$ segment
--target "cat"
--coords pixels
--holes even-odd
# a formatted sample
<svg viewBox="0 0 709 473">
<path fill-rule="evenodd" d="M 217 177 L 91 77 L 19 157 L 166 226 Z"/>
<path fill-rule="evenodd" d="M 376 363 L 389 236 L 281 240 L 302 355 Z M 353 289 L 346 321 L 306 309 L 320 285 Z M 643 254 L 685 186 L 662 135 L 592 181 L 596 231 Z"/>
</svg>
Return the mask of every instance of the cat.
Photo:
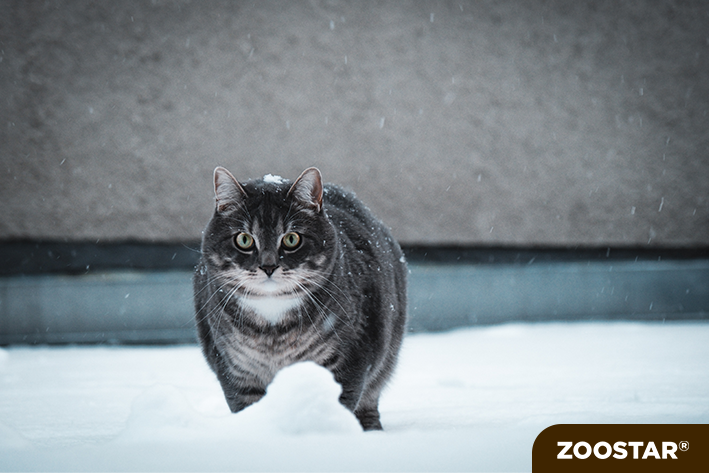
<svg viewBox="0 0 709 473">
<path fill-rule="evenodd" d="M 193 279 L 197 329 L 204 356 L 220 382 L 228 405 L 232 412 L 238 412 L 265 396 L 266 388 L 280 369 L 300 361 L 312 361 L 330 370 L 342 388 L 339 401 L 356 416 L 364 430 L 382 430 L 378 405 L 380 394 L 393 372 L 407 324 L 407 267 L 403 252 L 389 231 L 354 194 L 332 184 L 324 184 L 318 168 L 308 168 L 293 182 L 270 174 L 261 179 L 240 183 L 222 166 L 214 170 L 215 210 L 203 234 L 200 259 Z"/>
</svg>

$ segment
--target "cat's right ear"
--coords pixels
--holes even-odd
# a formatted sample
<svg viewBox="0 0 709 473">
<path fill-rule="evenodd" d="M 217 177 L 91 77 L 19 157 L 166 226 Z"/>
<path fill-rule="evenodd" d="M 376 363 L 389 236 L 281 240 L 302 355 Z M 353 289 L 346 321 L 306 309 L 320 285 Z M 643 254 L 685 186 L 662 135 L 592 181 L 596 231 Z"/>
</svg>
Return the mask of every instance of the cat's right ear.
<svg viewBox="0 0 709 473">
<path fill-rule="evenodd" d="M 214 171 L 214 189 L 217 209 L 220 213 L 232 206 L 239 207 L 246 196 L 246 194 L 243 188 L 228 170 L 218 165 Z"/>
<path fill-rule="evenodd" d="M 319 213 L 322 208 L 323 189 L 321 173 L 317 168 L 312 167 L 305 170 L 295 182 L 288 192 L 288 196 L 292 195 L 300 202 L 306 206 L 312 208 Z"/>
</svg>

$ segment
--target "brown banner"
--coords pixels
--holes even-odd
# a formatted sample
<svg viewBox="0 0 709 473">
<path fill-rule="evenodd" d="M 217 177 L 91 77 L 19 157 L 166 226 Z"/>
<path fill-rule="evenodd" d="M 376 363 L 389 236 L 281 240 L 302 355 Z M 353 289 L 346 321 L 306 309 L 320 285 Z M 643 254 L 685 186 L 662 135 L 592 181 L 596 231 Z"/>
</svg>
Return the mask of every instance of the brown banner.
<svg viewBox="0 0 709 473">
<path fill-rule="evenodd" d="M 533 451 L 533 472 L 599 472 L 607 473 L 622 472 L 626 473 L 641 472 L 709 472 L 709 425 L 701 424 L 562 424 L 549 427 L 540 433 L 534 442 Z"/>
</svg>

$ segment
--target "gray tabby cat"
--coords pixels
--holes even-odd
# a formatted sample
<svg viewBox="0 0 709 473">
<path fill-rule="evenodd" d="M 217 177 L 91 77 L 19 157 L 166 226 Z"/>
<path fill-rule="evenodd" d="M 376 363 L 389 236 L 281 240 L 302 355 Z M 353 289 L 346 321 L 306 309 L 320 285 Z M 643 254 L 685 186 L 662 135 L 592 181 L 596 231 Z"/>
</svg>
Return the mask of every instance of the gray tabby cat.
<svg viewBox="0 0 709 473">
<path fill-rule="evenodd" d="M 220 382 L 231 411 L 237 412 L 264 397 L 266 388 L 280 369 L 300 361 L 313 361 L 330 370 L 343 389 L 339 401 L 356 415 L 365 430 L 381 429 L 378 407 L 379 396 L 394 368 L 406 326 L 406 286 L 407 268 L 402 251 L 389 232 L 354 195 L 332 185 L 323 185 L 320 172 L 315 168 L 306 169 L 294 183 L 276 176 L 240 183 L 224 168 L 218 167 L 214 170 L 215 211 L 203 234 L 201 257 L 194 276 L 196 321 L 204 355 Z"/>
</svg>

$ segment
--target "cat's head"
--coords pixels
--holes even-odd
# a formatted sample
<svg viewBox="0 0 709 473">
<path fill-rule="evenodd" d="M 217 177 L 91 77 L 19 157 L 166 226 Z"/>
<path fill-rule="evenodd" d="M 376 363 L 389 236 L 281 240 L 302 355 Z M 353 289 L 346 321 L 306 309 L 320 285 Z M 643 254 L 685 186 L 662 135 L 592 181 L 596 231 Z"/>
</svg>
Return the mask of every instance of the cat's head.
<svg viewBox="0 0 709 473">
<path fill-rule="evenodd" d="M 268 175 L 261 179 L 239 183 L 226 168 L 217 167 L 214 172 L 215 211 L 203 237 L 203 258 L 209 269 L 210 277 L 216 277 L 232 294 L 243 297 L 291 297 L 303 295 L 322 283 L 334 265 L 335 232 L 323 209 L 323 186 L 320 171 L 315 168 L 306 169 L 294 182 L 275 176 Z"/>
</svg>

